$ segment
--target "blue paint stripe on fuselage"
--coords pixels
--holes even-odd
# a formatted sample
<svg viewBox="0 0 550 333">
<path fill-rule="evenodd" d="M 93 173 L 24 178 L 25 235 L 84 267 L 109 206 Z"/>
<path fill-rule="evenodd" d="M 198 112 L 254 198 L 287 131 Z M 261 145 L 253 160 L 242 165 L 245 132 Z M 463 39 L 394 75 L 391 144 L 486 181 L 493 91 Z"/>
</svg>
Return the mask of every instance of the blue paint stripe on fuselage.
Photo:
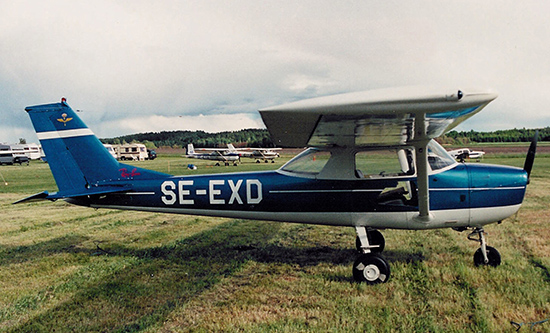
<svg viewBox="0 0 550 333">
<path fill-rule="evenodd" d="M 414 188 L 417 181 L 413 178 L 390 178 L 347 180 L 322 180 L 289 176 L 274 171 L 192 176 L 176 176 L 160 180 L 139 181 L 137 176 L 132 183 L 134 191 L 140 195 L 114 194 L 90 199 L 96 205 L 126 205 L 162 208 L 249 211 L 280 212 L 355 212 L 360 213 L 418 211 L 418 206 L 414 199 L 410 200 L 395 198 L 391 200 L 380 201 L 379 196 L 384 189 L 398 186 L 398 182 L 412 182 Z M 492 171 L 504 175 L 497 184 L 488 187 L 470 186 L 469 172 L 477 172 L 469 167 L 459 163 L 456 168 L 430 176 L 430 210 L 461 209 L 517 205 L 522 202 L 525 191 L 521 170 L 515 168 L 503 170 L 498 167 L 492 167 Z M 502 181 L 508 179 L 508 184 Z"/>
</svg>

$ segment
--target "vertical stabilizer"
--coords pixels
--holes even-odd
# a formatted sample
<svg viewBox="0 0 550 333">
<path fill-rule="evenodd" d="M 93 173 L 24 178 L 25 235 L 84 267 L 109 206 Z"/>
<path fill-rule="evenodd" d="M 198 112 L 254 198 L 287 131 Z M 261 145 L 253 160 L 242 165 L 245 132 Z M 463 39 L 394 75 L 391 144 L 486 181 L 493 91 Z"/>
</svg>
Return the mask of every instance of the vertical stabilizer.
<svg viewBox="0 0 550 333">
<path fill-rule="evenodd" d="M 32 106 L 26 108 L 48 161 L 51 170 L 60 192 L 77 193 L 86 192 L 91 186 L 104 185 L 114 180 L 129 179 L 127 170 L 138 170 L 132 174 L 140 174 L 142 178 L 150 178 L 154 175 L 162 175 L 153 171 L 130 167 L 119 163 L 107 150 L 95 135 L 82 121 L 63 99 L 61 103 Z"/>
<path fill-rule="evenodd" d="M 194 155 L 195 153 L 193 144 L 188 144 L 187 149 L 187 150 L 186 154 L 189 155 Z"/>
</svg>

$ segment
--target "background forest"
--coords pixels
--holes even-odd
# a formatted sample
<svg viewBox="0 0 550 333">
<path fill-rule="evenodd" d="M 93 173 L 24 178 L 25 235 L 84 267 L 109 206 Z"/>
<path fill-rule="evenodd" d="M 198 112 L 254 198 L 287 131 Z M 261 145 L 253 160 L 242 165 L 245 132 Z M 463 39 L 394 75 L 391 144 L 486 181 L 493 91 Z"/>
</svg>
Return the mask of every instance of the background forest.
<svg viewBox="0 0 550 333">
<path fill-rule="evenodd" d="M 136 142 L 144 143 L 150 148 L 166 147 L 179 148 L 186 147 L 188 143 L 193 143 L 197 147 L 204 147 L 211 148 L 226 147 L 227 143 L 231 143 L 238 147 L 257 147 L 268 148 L 275 147 L 270 137 L 269 132 L 265 129 L 245 129 L 238 131 L 230 131 L 215 133 L 209 133 L 202 131 L 172 131 L 152 132 L 135 134 L 111 138 L 102 139 L 103 143 L 118 144 Z M 475 143 L 500 143 L 527 142 L 531 141 L 537 129 L 522 129 L 499 130 L 491 132 L 463 131 L 452 131 L 437 139 L 441 143 L 455 145 L 461 145 Z M 539 141 L 550 141 L 550 127 L 539 128 Z"/>
</svg>

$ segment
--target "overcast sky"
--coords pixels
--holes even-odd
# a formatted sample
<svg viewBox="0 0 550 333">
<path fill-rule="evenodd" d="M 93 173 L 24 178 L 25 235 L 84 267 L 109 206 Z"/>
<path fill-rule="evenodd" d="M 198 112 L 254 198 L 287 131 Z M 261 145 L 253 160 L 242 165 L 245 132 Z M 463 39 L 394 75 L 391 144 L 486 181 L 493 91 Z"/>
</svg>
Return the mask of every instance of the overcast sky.
<svg viewBox="0 0 550 333">
<path fill-rule="evenodd" d="M 25 106 L 59 101 L 63 95 L 74 110 L 82 110 L 80 116 L 99 137 L 113 137 L 132 133 L 168 130 L 204 130 L 210 132 L 264 127 L 257 109 L 302 99 L 331 94 L 397 86 L 422 85 L 489 88 L 498 92 L 500 96 L 483 111 L 460 126 L 460 130 L 474 129 L 483 131 L 525 127 L 529 128 L 550 126 L 550 27 L 548 23 L 550 1 L 320 1 L 251 1 L 247 0 L 217 1 L 18 1 L 0 0 L 0 141 L 15 142 L 24 137 L 29 143 L 37 141 L 29 119 L 24 110 Z"/>
</svg>

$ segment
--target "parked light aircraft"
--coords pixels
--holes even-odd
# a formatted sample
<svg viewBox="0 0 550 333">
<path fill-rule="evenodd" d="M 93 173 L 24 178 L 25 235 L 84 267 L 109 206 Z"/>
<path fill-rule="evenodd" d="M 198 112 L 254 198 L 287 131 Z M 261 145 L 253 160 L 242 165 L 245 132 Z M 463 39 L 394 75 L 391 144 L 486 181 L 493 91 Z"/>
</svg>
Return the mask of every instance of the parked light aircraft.
<svg viewBox="0 0 550 333">
<path fill-rule="evenodd" d="M 232 162 L 235 166 L 240 158 L 239 154 L 227 151 L 229 149 L 207 148 L 197 148 L 196 151 L 209 151 L 206 153 L 197 153 L 194 148 L 193 144 L 188 144 L 187 148 L 186 157 L 191 158 L 211 160 L 223 162 L 227 166 Z M 219 163 L 216 163 L 216 167 L 220 165 Z"/>
<path fill-rule="evenodd" d="M 229 152 L 238 154 L 241 157 L 246 157 L 256 159 L 256 163 L 260 163 L 261 160 L 263 160 L 267 163 L 270 159 L 274 164 L 274 160 L 281 156 L 276 151 L 282 148 L 251 148 L 249 147 L 236 149 L 232 144 L 227 144 Z"/>
<path fill-rule="evenodd" d="M 32 106 L 26 108 L 49 160 L 49 165 L 59 190 L 52 193 L 45 191 L 18 201 L 63 199 L 71 203 L 96 208 L 122 209 L 343 226 L 355 228 L 359 254 L 352 267 L 354 280 L 371 284 L 386 282 L 390 276 L 390 266 L 381 254 L 386 244 L 380 230 L 388 228 L 414 230 L 450 228 L 460 231 L 471 229 L 468 238 L 479 242 L 480 248 L 474 253 L 474 265 L 498 266 L 502 260 L 497 250 L 487 245 L 484 226 L 504 219 L 516 213 L 522 204 L 535 155 L 536 141 L 531 146 L 523 169 L 479 164 L 457 163 L 434 139 L 479 112 L 498 95 L 485 91 L 397 88 L 337 95 L 306 100 L 260 110 L 263 120 L 277 145 L 289 147 L 310 147 L 275 171 L 183 176 L 174 176 L 120 163 L 111 156 L 92 132 L 63 99 L 61 103 Z"/>
<path fill-rule="evenodd" d="M 463 161 L 466 159 L 475 159 L 479 160 L 484 156 L 485 152 L 481 151 L 475 151 L 471 150 L 468 148 L 461 148 L 463 149 L 452 150 L 448 152 L 451 156 L 458 160 Z"/>
</svg>

